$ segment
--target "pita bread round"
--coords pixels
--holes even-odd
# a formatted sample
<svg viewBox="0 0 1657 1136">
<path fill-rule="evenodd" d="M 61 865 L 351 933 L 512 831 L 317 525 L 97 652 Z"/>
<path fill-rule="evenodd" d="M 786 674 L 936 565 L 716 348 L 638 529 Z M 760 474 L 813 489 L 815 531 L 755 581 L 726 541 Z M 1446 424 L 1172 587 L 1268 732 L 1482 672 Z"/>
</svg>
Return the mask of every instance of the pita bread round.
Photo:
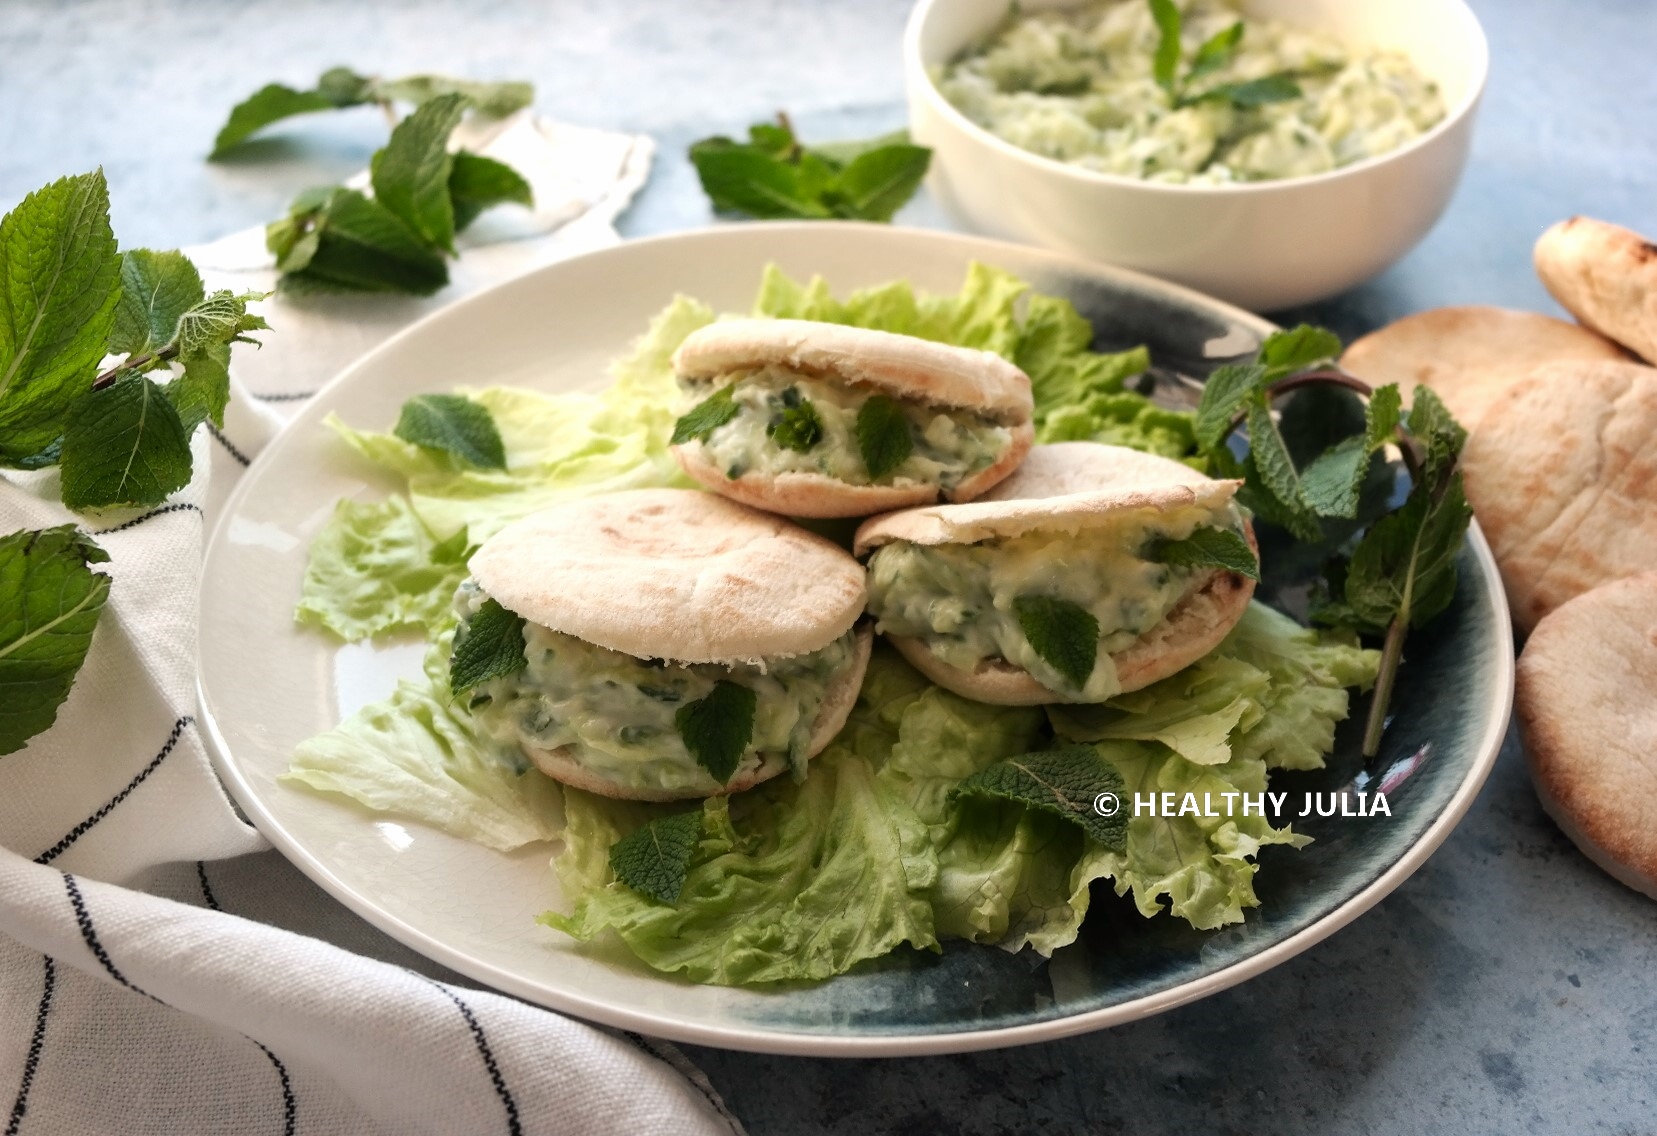
<svg viewBox="0 0 1657 1136">
<path fill-rule="evenodd" d="M 957 347 L 893 333 L 804 320 L 748 319 L 715 322 L 691 334 L 675 352 L 672 365 L 682 379 L 708 380 L 738 369 L 772 364 L 824 379 L 879 388 L 899 397 L 976 412 L 1011 426 L 1029 421 L 1034 413 L 1030 381 L 1021 369 L 992 352 Z"/>
<path fill-rule="evenodd" d="M 1041 531 L 1076 532 L 1108 522 L 1123 510 L 1147 509 L 1165 510 L 1199 504 L 1216 508 L 1232 500 L 1241 482 L 1212 480 L 1180 463 L 1126 448 L 1085 442 L 1035 446 L 1025 464 L 988 499 L 969 504 L 909 510 L 871 519 L 858 529 L 855 544 L 858 556 L 898 539 L 920 544 L 971 543 Z M 1255 591 L 1255 580 L 1217 569 L 1200 578 L 1162 622 L 1112 657 L 1122 693 L 1136 690 L 1179 671 L 1215 649 L 1241 618 Z M 927 678 L 967 698 L 1000 705 L 1037 705 L 1070 700 L 1038 682 L 1028 671 L 1002 660 L 984 660 L 970 672 L 943 662 L 918 638 L 890 636 L 891 643 Z M 1252 525 L 1244 523 L 1245 538 L 1259 555 Z"/>
<path fill-rule="evenodd" d="M 543 626 L 628 655 L 686 662 L 730 662 L 808 653 L 825 647 L 854 624 L 865 603 L 864 570 L 842 548 L 783 519 L 697 490 L 643 489 L 577 499 L 539 512 L 503 528 L 476 551 L 468 567 L 484 591 L 507 609 Z"/>
<path fill-rule="evenodd" d="M 1539 623 L 1518 661 L 1515 697 L 1533 782 L 1544 808 L 1570 839 L 1596 864 L 1628 886 L 1657 899 L 1657 573 L 1646 573 L 1605 584 L 1563 604 Z"/>
<path fill-rule="evenodd" d="M 1491 408 L 1469 440 L 1461 459 L 1467 495 L 1500 567 L 1516 624 L 1526 631 L 1564 602 L 1605 582 L 1652 568 L 1657 549 L 1657 445 L 1657 369 L 1635 363 L 1558 364 L 1538 370 Z"/>
<path fill-rule="evenodd" d="M 791 471 L 769 476 L 752 472 L 733 479 L 707 457 L 705 448 L 699 443 L 671 447 L 675 457 L 685 474 L 712 491 L 755 508 L 794 517 L 819 518 L 858 517 L 945 500 L 950 501 L 972 501 L 1018 467 L 1033 444 L 1033 425 L 1025 422 L 1013 428 L 1010 445 L 997 461 L 948 489 L 921 483 L 901 485 L 856 485 L 822 474 Z"/>
<path fill-rule="evenodd" d="M 1341 358 L 1342 367 L 1375 386 L 1397 383 L 1407 406 L 1417 385 L 1430 387 L 1464 426 L 1471 430 L 1492 404 L 1539 365 L 1556 362 L 1626 360 L 1629 356 L 1617 344 L 1582 326 L 1537 313 L 1482 306 L 1437 308 L 1407 316 L 1353 342 Z"/>
<path fill-rule="evenodd" d="M 1544 285 L 1557 301 L 1588 327 L 1621 344 L 1649 362 L 1657 363 L 1657 246 L 1632 230 L 1580 215 L 1548 228 L 1534 248 L 1534 266 Z"/>
<path fill-rule="evenodd" d="M 523 752 L 543 773 L 563 783 L 599 795 L 621 799 L 656 801 L 699 798 L 737 793 L 777 776 L 790 766 L 786 754 L 766 752 L 756 768 L 709 792 L 653 790 L 617 786 L 582 766 L 569 746 L 548 749 L 522 745 Z M 873 634 L 871 625 L 866 624 L 858 630 L 852 663 L 832 680 L 825 692 L 808 746 L 807 760 L 822 752 L 843 727 L 858 698 L 871 654 Z"/>
</svg>

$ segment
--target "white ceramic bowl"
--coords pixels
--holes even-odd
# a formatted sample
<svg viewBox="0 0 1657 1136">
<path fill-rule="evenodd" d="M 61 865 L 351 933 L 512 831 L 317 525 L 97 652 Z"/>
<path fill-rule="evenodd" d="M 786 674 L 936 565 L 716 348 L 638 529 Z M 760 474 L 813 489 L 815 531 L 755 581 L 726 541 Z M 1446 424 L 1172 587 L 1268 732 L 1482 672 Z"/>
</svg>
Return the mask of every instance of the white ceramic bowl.
<svg viewBox="0 0 1657 1136">
<path fill-rule="evenodd" d="M 990 31 L 1008 11 L 1008 0 L 918 0 L 905 33 L 904 49 L 911 131 L 916 141 L 935 150 L 928 185 L 953 218 L 973 230 L 1053 248 L 1172 280 L 1256 311 L 1274 310 L 1331 296 L 1379 273 L 1420 242 L 1447 206 L 1467 158 L 1475 113 L 1488 73 L 1488 49 L 1482 30 L 1463 0 L 1242 0 L 1245 14 L 1329 32 L 1346 42 L 1400 49 L 1441 88 L 1448 113 L 1432 130 L 1399 149 L 1332 172 L 1303 178 L 1219 186 L 1167 185 L 1089 171 L 1019 149 L 970 122 L 939 93 L 929 74 Z M 1024 10 L 1075 6 L 1077 0 L 1025 0 Z"/>
</svg>

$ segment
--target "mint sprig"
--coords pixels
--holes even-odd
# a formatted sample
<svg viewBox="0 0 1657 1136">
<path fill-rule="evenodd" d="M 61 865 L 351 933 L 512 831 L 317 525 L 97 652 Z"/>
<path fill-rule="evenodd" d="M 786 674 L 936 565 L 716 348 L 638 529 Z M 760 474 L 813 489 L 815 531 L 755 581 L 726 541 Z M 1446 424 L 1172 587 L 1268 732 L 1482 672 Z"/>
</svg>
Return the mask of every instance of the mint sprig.
<svg viewBox="0 0 1657 1136">
<path fill-rule="evenodd" d="M 913 144 L 903 130 L 873 139 L 806 146 L 798 139 L 786 114 L 779 114 L 775 122 L 751 125 L 746 143 L 722 135 L 696 141 L 688 154 L 715 209 L 759 218 L 856 219 L 886 222 L 914 195 L 929 166 L 931 150 Z"/>
<path fill-rule="evenodd" d="M 767 428 L 767 433 L 779 447 L 796 452 L 809 452 L 821 441 L 823 434 L 823 425 L 819 414 L 810 400 L 798 394 L 792 387 L 784 396 L 787 405 Z"/>
<path fill-rule="evenodd" d="M 1456 463 L 1467 435 L 1431 390 L 1419 387 L 1407 416 L 1397 386 L 1374 389 L 1332 365 L 1341 348 L 1337 337 L 1321 329 L 1302 327 L 1272 334 L 1251 361 L 1219 368 L 1209 380 L 1195 416 L 1198 446 L 1212 473 L 1244 479 L 1238 498 L 1262 521 L 1279 525 L 1304 542 L 1319 543 L 1335 532 L 1342 546 L 1329 563 L 1314 619 L 1384 638 L 1382 660 L 1364 738 L 1364 755 L 1373 756 L 1378 750 L 1407 631 L 1438 616 L 1454 598 L 1456 561 L 1471 516 Z M 1316 452 L 1297 457 L 1271 407 L 1280 395 L 1340 387 L 1366 399 L 1362 418 Z M 1401 507 L 1359 524 L 1363 488 L 1389 445 L 1397 445 L 1413 485 Z M 1250 449 L 1240 460 L 1227 445 L 1232 431 L 1247 423 Z"/>
<path fill-rule="evenodd" d="M 1119 851 L 1126 846 L 1128 813 L 1125 784 L 1118 770 L 1091 745 L 1074 745 L 1012 757 L 992 764 L 959 782 L 951 791 L 951 797 L 972 796 L 1000 798 L 1055 815 L 1080 827 L 1086 834 L 1104 846 Z"/>
<path fill-rule="evenodd" d="M 1231 530 L 1210 527 L 1196 529 L 1187 539 L 1156 541 L 1149 550 L 1148 558 L 1159 563 L 1199 568 L 1216 568 L 1239 574 L 1256 581 L 1260 580 L 1258 559 L 1244 538 Z"/>
<path fill-rule="evenodd" d="M 1098 620 L 1086 609 L 1072 602 L 1050 596 L 1026 595 L 1017 597 L 1013 602 L 1014 613 L 1027 641 L 1038 656 L 1059 672 L 1072 687 L 1079 690 L 1085 687 L 1097 663 L 1099 628 Z"/>
<path fill-rule="evenodd" d="M 639 893 L 666 904 L 677 902 L 685 884 L 690 860 L 703 833 L 703 814 L 700 808 L 652 820 L 616 842 L 609 851 L 609 863 L 619 882 Z"/>
<path fill-rule="evenodd" d="M 418 395 L 405 402 L 393 431 L 394 435 L 409 443 L 453 455 L 468 465 L 485 470 L 503 470 L 507 468 L 504 444 L 495 421 L 487 408 L 463 396 L 448 394 Z"/>
<path fill-rule="evenodd" d="M 675 714 L 675 724 L 688 751 L 721 785 L 728 783 L 751 743 L 758 697 L 750 687 L 721 679 L 707 696 L 679 708 Z"/>
<path fill-rule="evenodd" d="M 55 721 L 58 709 L 66 698 L 87 653 L 110 586 L 110 577 L 88 566 L 110 560 L 105 550 L 70 524 L 39 531 L 18 531 L 0 538 L 0 756 L 14 752 Z"/>
<path fill-rule="evenodd" d="M 1291 72 L 1277 73 L 1250 80 L 1218 84 L 1199 90 L 1193 90 L 1193 84 L 1225 68 L 1233 59 L 1243 40 L 1245 29 L 1242 20 L 1231 24 L 1202 43 L 1192 57 L 1190 64 L 1181 72 L 1183 16 L 1172 0 L 1147 0 L 1159 38 L 1153 51 L 1152 78 L 1166 92 L 1173 109 L 1181 109 L 1207 101 L 1226 102 L 1241 109 L 1248 109 L 1300 97 L 1303 93 Z"/>
<path fill-rule="evenodd" d="M 889 396 L 877 394 L 869 398 L 859 410 L 855 424 L 856 441 L 867 472 L 871 480 L 877 480 L 890 474 L 904 463 L 913 452 L 914 442 L 909 422 L 900 405 Z"/>
<path fill-rule="evenodd" d="M 731 421 L 740 411 L 740 406 L 734 402 L 734 383 L 721 388 L 698 404 L 676 421 L 670 440 L 670 445 L 683 445 L 693 441 L 706 441 L 715 430 Z"/>
<path fill-rule="evenodd" d="M 478 610 L 456 635 L 450 662 L 450 691 L 458 696 L 489 680 L 518 673 L 526 666 L 524 631 L 527 621 L 491 598 L 484 601 Z"/>
<path fill-rule="evenodd" d="M 299 115 L 366 105 L 379 105 L 390 115 L 398 102 L 419 106 L 444 95 L 460 95 L 472 109 L 491 117 L 503 117 L 533 102 L 534 86 L 524 82 L 482 83 L 444 76 L 424 74 L 392 79 L 361 75 L 343 66 L 324 71 L 313 89 L 297 89 L 272 82 L 232 108 L 227 121 L 216 136 L 210 159 L 221 158 L 265 127 Z"/>
</svg>

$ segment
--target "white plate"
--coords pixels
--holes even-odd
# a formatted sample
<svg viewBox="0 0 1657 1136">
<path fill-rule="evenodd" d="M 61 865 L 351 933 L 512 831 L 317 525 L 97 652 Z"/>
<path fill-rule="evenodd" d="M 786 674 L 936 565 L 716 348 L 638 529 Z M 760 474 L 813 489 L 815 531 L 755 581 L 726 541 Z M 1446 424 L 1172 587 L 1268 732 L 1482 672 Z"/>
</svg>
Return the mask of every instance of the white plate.
<svg viewBox="0 0 1657 1136">
<path fill-rule="evenodd" d="M 993 263 L 1075 301 L 1109 347 L 1148 339 L 1159 361 L 1202 371 L 1205 359 L 1247 351 L 1270 326 L 1250 315 L 1173 287 L 1033 249 L 949 234 L 843 223 L 732 226 L 637 242 L 562 262 L 467 299 L 420 322 L 349 368 L 311 401 L 245 474 L 209 544 L 201 604 L 201 719 L 223 781 L 260 830 L 308 875 L 362 917 L 423 954 L 497 989 L 592 1020 L 688 1042 L 782 1053 L 868 1055 L 950 1052 L 1056 1038 L 1146 1016 L 1219 990 L 1281 962 L 1350 921 L 1418 868 L 1463 814 L 1494 761 L 1511 705 L 1512 658 L 1506 610 L 1490 555 L 1475 531 L 1464 556 L 1462 594 L 1441 629 L 1415 639 L 1384 761 L 1417 769 L 1393 819 L 1332 828 L 1306 852 L 1272 857 L 1259 877 L 1265 906 L 1242 926 L 1203 936 L 1166 919 L 1106 925 L 1048 963 L 958 943 L 941 957 L 905 958 L 814 987 L 750 990 L 697 986 L 653 973 L 616 950 L 593 952 L 534 922 L 535 914 L 562 903 L 545 844 L 505 855 L 278 781 L 296 744 L 391 688 L 393 675 L 415 670 L 417 650 L 346 648 L 292 620 L 309 544 L 341 498 L 378 499 L 393 487 L 356 462 L 320 423 L 330 411 L 361 427 L 388 428 L 406 397 L 466 385 L 516 385 L 552 391 L 602 386 L 607 366 L 678 292 L 728 311 L 747 311 L 767 262 L 797 276 L 823 275 L 837 292 L 903 278 L 928 291 L 954 292 L 971 260 Z M 1433 679 L 1434 697 L 1409 700 L 1410 672 Z M 1352 777 L 1352 761 L 1339 759 L 1328 777 Z"/>
</svg>

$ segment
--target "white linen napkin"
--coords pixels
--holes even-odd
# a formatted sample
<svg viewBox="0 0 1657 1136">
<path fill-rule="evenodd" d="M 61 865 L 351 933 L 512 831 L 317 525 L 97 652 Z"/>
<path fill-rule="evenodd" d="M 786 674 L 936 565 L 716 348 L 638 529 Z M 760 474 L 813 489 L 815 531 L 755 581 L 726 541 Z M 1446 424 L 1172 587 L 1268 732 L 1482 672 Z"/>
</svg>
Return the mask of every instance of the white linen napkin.
<svg viewBox="0 0 1657 1136">
<path fill-rule="evenodd" d="M 0 532 L 78 522 L 110 553 L 111 590 L 87 660 L 54 726 L 0 762 L 0 1136 L 96 1133 L 432 1133 L 741 1132 L 701 1074 L 667 1044 L 596 1028 L 470 985 L 380 935 L 299 876 L 238 814 L 211 770 L 195 720 L 195 624 L 202 545 L 224 495 L 292 409 L 342 366 L 415 318 L 468 292 L 569 254 L 619 240 L 611 223 L 646 179 L 653 147 L 648 139 L 561 125 L 523 113 L 463 141 L 515 166 L 531 180 L 538 208 L 494 210 L 469 231 L 450 286 L 433 298 L 339 297 L 320 302 L 266 301 L 267 347 L 235 350 L 232 405 L 223 431 L 197 431 L 193 481 L 158 508 L 97 523 L 62 509 L 55 471 L 5 474 L 0 484 Z M 268 288 L 274 278 L 259 229 L 191 251 L 210 287 Z"/>
</svg>

